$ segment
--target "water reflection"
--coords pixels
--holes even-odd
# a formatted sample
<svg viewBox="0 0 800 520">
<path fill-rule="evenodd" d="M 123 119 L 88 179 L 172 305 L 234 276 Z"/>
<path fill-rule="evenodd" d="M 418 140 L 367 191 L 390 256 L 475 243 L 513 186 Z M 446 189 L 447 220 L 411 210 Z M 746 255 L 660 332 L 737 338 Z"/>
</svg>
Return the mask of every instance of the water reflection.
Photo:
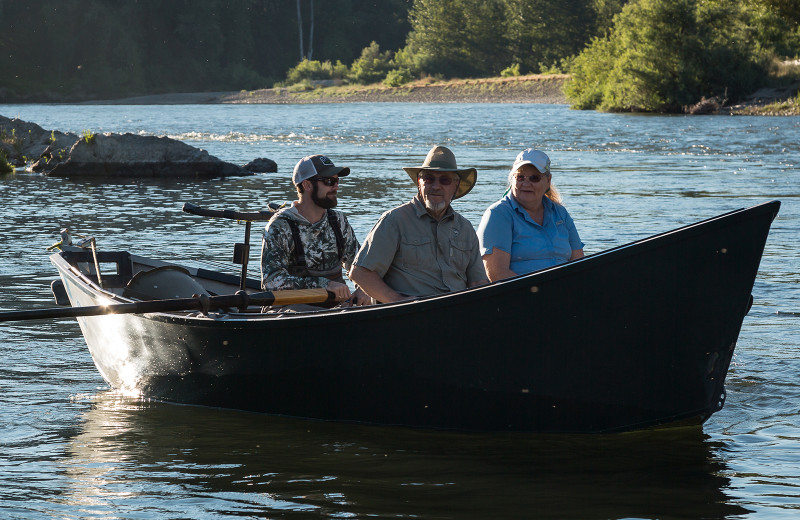
<svg viewBox="0 0 800 520">
<path fill-rule="evenodd" d="M 323 423 L 222 410 L 139 402 L 108 392 L 97 395 L 94 404 L 83 416 L 79 433 L 70 441 L 63 467 L 70 485 L 55 502 L 90 515 L 142 512 L 163 518 L 254 515 L 289 516 L 313 514 L 336 517 L 493 518 L 724 518 L 749 511 L 729 502 L 725 465 L 716 454 L 725 447 L 711 440 L 698 428 L 609 436 L 548 436 L 493 434 L 482 435 Z"/>
</svg>

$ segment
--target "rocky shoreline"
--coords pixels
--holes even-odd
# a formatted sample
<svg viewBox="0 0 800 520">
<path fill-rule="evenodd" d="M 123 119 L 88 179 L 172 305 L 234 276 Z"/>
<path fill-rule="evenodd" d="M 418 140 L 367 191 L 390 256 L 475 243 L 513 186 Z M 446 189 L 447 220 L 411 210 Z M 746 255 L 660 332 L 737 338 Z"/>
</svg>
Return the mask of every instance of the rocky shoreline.
<svg viewBox="0 0 800 520">
<path fill-rule="evenodd" d="M 429 78 L 398 87 L 387 87 L 379 84 L 366 86 L 354 85 L 273 88 L 234 92 L 178 93 L 142 96 L 100 101 L 88 101 L 83 104 L 133 105 L 222 104 L 299 104 L 407 102 L 416 103 L 499 103 L 568 104 L 563 88 L 570 76 L 553 74 L 513 77 L 439 81 Z M 792 85 L 784 88 L 763 88 L 746 98 L 741 104 L 728 105 L 725 100 L 704 98 L 695 105 L 685 108 L 686 113 L 695 114 L 752 115 L 800 115 L 800 104 L 794 94 L 800 85 Z"/>
<path fill-rule="evenodd" d="M 112 100 L 86 102 L 85 104 L 264 104 L 304 104 L 327 103 L 378 102 L 452 103 L 520 103 L 567 104 L 563 86 L 570 76 L 564 75 L 533 75 L 516 77 L 441 81 L 423 80 L 399 87 L 386 87 L 381 85 L 361 86 L 335 86 L 311 88 L 304 90 L 298 87 L 262 89 L 250 91 L 232 92 L 184 93 L 143 96 Z"/>
</svg>

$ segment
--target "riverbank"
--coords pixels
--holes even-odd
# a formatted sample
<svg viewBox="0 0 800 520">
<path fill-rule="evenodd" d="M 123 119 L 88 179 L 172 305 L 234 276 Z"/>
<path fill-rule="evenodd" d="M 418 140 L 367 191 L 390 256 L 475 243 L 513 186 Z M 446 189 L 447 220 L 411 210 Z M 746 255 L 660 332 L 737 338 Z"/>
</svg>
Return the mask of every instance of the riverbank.
<svg viewBox="0 0 800 520">
<path fill-rule="evenodd" d="M 232 92 L 173 93 L 84 102 L 93 105 L 169 105 L 192 104 L 313 104 L 367 102 L 456 103 L 511 103 L 568 104 L 563 89 L 570 75 L 529 75 L 520 77 L 440 80 L 428 78 L 397 87 L 388 87 L 383 85 L 295 86 Z M 779 115 L 783 116 L 800 115 L 800 102 L 794 94 L 797 85 L 785 88 L 762 88 L 747 98 L 740 104 L 718 107 L 706 112 L 727 115 Z"/>
<path fill-rule="evenodd" d="M 149 104 L 303 104 L 371 102 L 464 103 L 521 103 L 568 104 L 562 89 L 569 75 L 530 75 L 526 76 L 503 78 L 463 79 L 440 81 L 428 78 L 398 87 L 386 87 L 381 84 L 304 87 L 298 86 L 235 92 L 184 93 L 143 96 L 112 100 L 92 101 L 83 104 Z"/>
</svg>

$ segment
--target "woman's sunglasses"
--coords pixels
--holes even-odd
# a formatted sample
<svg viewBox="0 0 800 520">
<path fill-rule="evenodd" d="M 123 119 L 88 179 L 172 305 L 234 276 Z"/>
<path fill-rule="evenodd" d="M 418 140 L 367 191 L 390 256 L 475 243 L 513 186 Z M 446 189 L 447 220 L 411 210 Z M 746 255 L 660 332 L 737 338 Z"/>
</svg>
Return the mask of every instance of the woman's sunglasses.
<svg viewBox="0 0 800 520">
<path fill-rule="evenodd" d="M 515 177 L 515 181 L 519 184 L 523 182 L 527 179 L 532 183 L 537 183 L 541 181 L 544 176 L 539 173 L 535 173 L 530 175 L 526 175 L 516 174 Z"/>
</svg>

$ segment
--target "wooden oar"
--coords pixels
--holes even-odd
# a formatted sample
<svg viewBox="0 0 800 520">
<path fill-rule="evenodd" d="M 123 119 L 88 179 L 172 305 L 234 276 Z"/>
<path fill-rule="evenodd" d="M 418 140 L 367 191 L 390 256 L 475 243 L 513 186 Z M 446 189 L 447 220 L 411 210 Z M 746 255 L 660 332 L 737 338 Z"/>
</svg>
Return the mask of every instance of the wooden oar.
<svg viewBox="0 0 800 520">
<path fill-rule="evenodd" d="M 208 296 L 204 295 L 194 298 L 169 299 L 82 307 L 55 308 L 21 311 L 0 312 L 0 322 L 25 320 L 72 317 L 95 316 L 113 314 L 134 314 L 191 310 L 199 310 L 205 312 L 222 308 L 239 308 L 241 312 L 249 306 L 263 306 L 317 303 L 327 303 L 335 301 L 335 294 L 325 289 L 304 289 L 302 290 L 286 290 L 270 291 L 248 294 L 242 290 L 232 295 Z"/>
</svg>

